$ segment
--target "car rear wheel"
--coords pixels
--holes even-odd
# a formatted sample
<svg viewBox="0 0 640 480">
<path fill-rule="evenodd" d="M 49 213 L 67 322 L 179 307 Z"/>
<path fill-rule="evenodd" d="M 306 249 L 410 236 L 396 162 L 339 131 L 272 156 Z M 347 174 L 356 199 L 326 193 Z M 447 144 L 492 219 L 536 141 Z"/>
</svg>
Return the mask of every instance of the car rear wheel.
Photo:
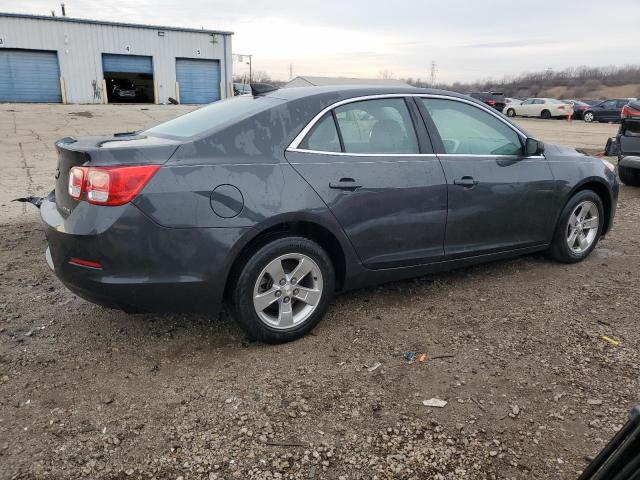
<svg viewBox="0 0 640 480">
<path fill-rule="evenodd" d="M 550 111 L 545 109 L 541 113 L 541 118 L 544 119 L 550 119 L 551 117 L 551 113 Z"/>
<path fill-rule="evenodd" d="M 509 108 L 507 111 L 507 116 L 510 117 L 515 117 L 516 113 L 514 109 L 513 108 Z"/>
<path fill-rule="evenodd" d="M 559 220 L 549 252 L 550 256 L 561 262 L 568 263 L 574 263 L 582 260 L 588 256 L 595 247 L 600 237 L 604 223 L 604 208 L 600 197 L 594 192 L 590 190 L 585 190 L 579 192 L 572 197 L 563 210 Z"/>
<path fill-rule="evenodd" d="M 269 343 L 283 343 L 299 338 L 314 328 L 326 311 L 334 294 L 334 269 L 331 261 L 326 252 L 316 243 L 304 237 L 285 237 L 271 241 L 254 252 L 236 273 L 234 281 L 235 287 L 232 296 L 232 308 L 235 318 L 252 339 Z"/>
<path fill-rule="evenodd" d="M 583 120 L 588 123 L 589 123 L 593 122 L 595 118 L 593 112 L 588 111 L 583 114 Z"/>
<path fill-rule="evenodd" d="M 622 166 L 618 166 L 618 174 L 621 182 L 626 185 L 635 187 L 640 186 L 640 170 Z"/>
</svg>

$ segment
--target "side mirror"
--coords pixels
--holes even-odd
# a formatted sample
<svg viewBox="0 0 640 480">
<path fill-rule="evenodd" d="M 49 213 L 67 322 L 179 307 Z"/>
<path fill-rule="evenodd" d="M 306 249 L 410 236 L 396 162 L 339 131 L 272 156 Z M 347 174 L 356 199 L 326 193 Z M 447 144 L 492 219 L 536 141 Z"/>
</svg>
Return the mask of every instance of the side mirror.
<svg viewBox="0 0 640 480">
<path fill-rule="evenodd" d="M 531 138 L 527 138 L 525 142 L 525 156 L 535 156 L 540 155 L 544 153 L 544 143 L 538 140 Z"/>
</svg>

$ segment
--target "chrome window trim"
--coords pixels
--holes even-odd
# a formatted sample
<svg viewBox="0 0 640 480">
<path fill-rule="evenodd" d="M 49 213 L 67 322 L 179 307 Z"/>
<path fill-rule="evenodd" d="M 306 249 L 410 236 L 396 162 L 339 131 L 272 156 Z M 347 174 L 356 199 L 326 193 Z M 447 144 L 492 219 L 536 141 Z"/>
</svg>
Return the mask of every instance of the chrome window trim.
<svg viewBox="0 0 640 480">
<path fill-rule="evenodd" d="M 292 152 L 307 153 L 311 153 L 323 155 L 348 156 L 359 157 L 435 157 L 438 155 L 434 154 L 408 153 L 397 153 L 399 154 L 391 153 L 357 153 L 337 152 L 310 150 L 290 147 L 286 150 Z"/>
<path fill-rule="evenodd" d="M 516 133 L 523 139 L 527 138 L 526 134 L 500 116 L 495 110 L 476 103 L 476 102 L 462 98 L 446 95 L 418 93 L 409 93 L 405 94 L 384 94 L 370 95 L 350 98 L 336 102 L 326 107 L 317 114 L 302 130 L 294 139 L 286 150 L 303 153 L 329 154 L 325 152 L 298 148 L 300 144 L 315 125 L 326 113 L 340 106 L 352 103 L 369 100 L 375 100 L 391 98 L 404 98 L 409 97 L 441 99 L 457 101 L 462 103 L 466 103 L 486 112 L 493 116 L 502 122 Z M 369 153 L 365 154 L 341 152 L 329 152 L 333 155 L 366 156 L 435 156 L 435 154 L 381 154 Z M 474 155 L 464 155 L 460 154 L 459 156 L 476 156 Z M 492 156 L 490 155 L 478 155 L 481 156 Z M 450 155 L 459 155 L 457 154 L 447 154 Z"/>
</svg>

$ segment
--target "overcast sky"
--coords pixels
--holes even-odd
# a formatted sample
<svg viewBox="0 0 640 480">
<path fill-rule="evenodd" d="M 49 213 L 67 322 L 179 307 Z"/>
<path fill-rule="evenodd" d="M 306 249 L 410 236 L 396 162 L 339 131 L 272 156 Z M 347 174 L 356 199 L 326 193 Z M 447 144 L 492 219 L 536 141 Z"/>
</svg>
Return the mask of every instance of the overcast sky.
<svg viewBox="0 0 640 480">
<path fill-rule="evenodd" d="M 289 64 L 293 64 L 293 75 L 377 77 L 382 70 L 392 71 L 395 77 L 428 78 L 432 60 L 437 64 L 437 80 L 445 82 L 497 79 L 522 72 L 581 65 L 600 66 L 639 63 L 640 0 L 412 0 L 402 2 L 386 0 L 224 0 L 65 0 L 69 16 L 104 20 L 226 30 L 234 31 L 233 52 L 254 54 L 254 69 L 265 71 L 275 79 L 289 79 Z M 29 0 L 0 0 L 0 11 L 50 15 L 52 8 L 59 14 L 59 1 Z M 234 71 L 241 74 L 247 67 L 236 63 Z"/>
</svg>

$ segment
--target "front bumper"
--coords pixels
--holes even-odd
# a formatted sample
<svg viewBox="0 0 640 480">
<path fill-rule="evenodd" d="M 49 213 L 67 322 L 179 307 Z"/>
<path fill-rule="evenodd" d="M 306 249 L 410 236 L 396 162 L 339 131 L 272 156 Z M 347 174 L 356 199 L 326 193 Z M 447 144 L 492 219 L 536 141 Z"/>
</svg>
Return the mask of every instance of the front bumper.
<svg viewBox="0 0 640 480">
<path fill-rule="evenodd" d="M 48 244 L 46 255 L 47 262 L 61 282 L 71 291 L 91 302 L 128 311 L 176 312 L 193 311 L 217 311 L 221 304 L 233 248 L 246 229 L 238 228 L 168 228 L 158 225 L 132 204 L 116 207 L 101 207 L 81 202 L 68 217 L 62 217 L 51 195 L 43 201 L 40 211 Z M 91 268 L 68 263 L 72 257 L 99 262 L 103 268 Z"/>
</svg>

